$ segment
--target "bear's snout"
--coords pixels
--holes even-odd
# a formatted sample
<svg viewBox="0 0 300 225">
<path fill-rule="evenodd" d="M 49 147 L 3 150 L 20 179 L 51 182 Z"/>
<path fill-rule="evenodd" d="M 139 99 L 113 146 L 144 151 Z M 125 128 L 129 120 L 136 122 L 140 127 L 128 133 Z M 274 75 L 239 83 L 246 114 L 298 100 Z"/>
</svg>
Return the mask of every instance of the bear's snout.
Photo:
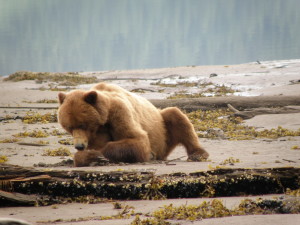
<svg viewBox="0 0 300 225">
<path fill-rule="evenodd" d="M 77 143 L 79 144 L 75 144 L 75 148 L 80 151 L 84 150 L 85 149 L 85 145 L 81 143 Z"/>
<path fill-rule="evenodd" d="M 85 150 L 88 146 L 88 139 L 87 132 L 81 129 L 75 129 L 75 131 L 74 129 L 72 133 L 74 140 L 73 139 L 74 143 L 74 147 L 78 150 L 81 151 Z"/>
</svg>

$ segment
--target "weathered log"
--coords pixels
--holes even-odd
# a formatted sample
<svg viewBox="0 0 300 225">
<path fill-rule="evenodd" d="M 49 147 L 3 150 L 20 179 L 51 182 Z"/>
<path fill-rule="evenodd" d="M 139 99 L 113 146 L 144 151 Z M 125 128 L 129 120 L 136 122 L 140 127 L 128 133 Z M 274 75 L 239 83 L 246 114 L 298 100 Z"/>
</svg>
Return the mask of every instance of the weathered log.
<svg viewBox="0 0 300 225">
<path fill-rule="evenodd" d="M 256 96 L 252 97 L 234 96 L 228 96 L 226 97 L 209 97 L 197 98 L 175 99 L 156 99 L 150 100 L 156 107 L 161 108 L 172 107 L 176 106 L 188 112 L 189 112 L 201 109 L 204 110 L 210 110 L 220 108 L 226 108 L 229 103 L 239 110 L 258 108 L 265 107 L 263 108 L 282 107 L 292 105 L 300 105 L 300 96 Z M 0 106 L 0 108 L 4 108 L 27 109 L 56 109 L 59 107 L 46 106 L 42 107 L 36 106 L 24 106 L 26 107 L 18 106 Z"/>
<path fill-rule="evenodd" d="M 15 193 L 7 192 L 0 190 L 0 207 L 3 206 L 33 206 L 35 205 L 37 201 L 36 196 L 27 195 L 19 193 Z"/>
<path fill-rule="evenodd" d="M 234 112 L 233 116 L 238 116 L 244 119 L 249 119 L 254 117 L 258 115 L 269 114 L 283 114 L 296 113 L 300 113 L 300 106 L 286 106 L 282 108 L 257 108 L 250 110 L 240 111 L 236 109 L 230 104 L 228 104 L 228 108 L 233 112 Z"/>
<path fill-rule="evenodd" d="M 277 168 L 255 169 L 240 169 L 232 168 L 198 172 L 188 174 L 182 173 L 175 173 L 156 176 L 153 172 L 127 171 L 115 171 L 111 172 L 91 171 L 79 171 L 70 169 L 69 171 L 61 170 L 39 170 L 35 168 L 22 168 L 14 166 L 4 165 L 0 165 L 0 182 L 7 185 L 2 185 L 0 189 L 4 187 L 8 187 L 15 192 L 26 194 L 37 194 L 40 196 L 65 197 L 77 197 L 89 195 L 114 199 L 141 199 L 150 193 L 156 193 L 167 198 L 215 197 L 226 196 L 252 195 L 265 194 L 275 194 L 282 193 L 288 188 L 292 190 L 300 187 L 300 168 Z M 146 196 L 148 198 L 156 198 L 153 196 Z M 17 172 L 13 175 L 14 170 Z"/>
<path fill-rule="evenodd" d="M 23 167 L 15 165 L 7 164 L 0 164 L 0 180 L 9 180 L 13 182 L 32 181 L 36 180 L 38 183 L 41 179 L 45 179 L 49 181 L 54 179 L 65 179 L 63 180 L 72 179 L 76 179 L 79 177 L 85 180 L 96 180 L 104 182 L 110 182 L 119 180 L 124 181 L 128 180 L 132 180 L 135 176 L 139 178 L 139 180 L 144 179 L 148 180 L 153 174 L 153 172 L 137 171 L 138 172 L 132 171 L 114 171 L 110 172 L 94 171 L 90 171 L 72 170 L 71 168 L 68 170 L 54 170 L 50 169 L 48 170 L 43 169 L 41 170 L 36 168 L 30 167 Z M 25 180 L 29 178 L 31 180 Z"/>
<path fill-rule="evenodd" d="M 282 107 L 292 105 L 300 105 L 300 96 L 258 96 L 252 97 L 230 96 L 227 97 L 211 97 L 201 98 L 179 99 L 152 100 L 151 101 L 154 105 L 159 108 L 173 107 L 175 106 L 180 108 L 188 112 L 199 110 L 199 109 L 204 110 L 210 110 L 220 108 L 227 108 L 227 105 L 230 104 L 234 106 L 237 110 L 241 110 L 257 108 L 267 108 Z"/>
</svg>

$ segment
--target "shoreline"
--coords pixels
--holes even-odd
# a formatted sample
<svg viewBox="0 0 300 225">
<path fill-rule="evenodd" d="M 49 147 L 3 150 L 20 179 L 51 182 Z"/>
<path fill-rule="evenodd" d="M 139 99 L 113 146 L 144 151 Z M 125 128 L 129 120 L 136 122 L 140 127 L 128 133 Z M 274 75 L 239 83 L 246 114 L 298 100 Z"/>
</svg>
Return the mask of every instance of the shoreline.
<svg viewBox="0 0 300 225">
<path fill-rule="evenodd" d="M 78 74 L 92 77 L 119 85 L 126 89 L 149 99 L 162 100 L 179 93 L 193 95 L 198 93 L 216 95 L 218 87 L 224 86 L 228 87 L 227 92 L 221 94 L 229 95 L 273 97 L 280 96 L 300 96 L 300 59 L 296 59 L 234 65 L 202 66 L 120 71 L 84 72 Z M 41 166 L 37 169 L 74 171 L 79 170 L 89 171 L 91 170 L 108 172 L 113 171 L 153 171 L 156 175 L 180 172 L 187 173 L 212 170 L 230 157 L 237 159 L 241 162 L 226 165 L 226 167 L 235 169 L 242 168 L 263 168 L 300 167 L 300 150 L 292 150 L 293 146 L 300 146 L 300 136 L 291 137 L 287 136 L 275 139 L 257 138 L 250 140 L 233 141 L 220 138 L 199 138 L 201 144 L 210 154 L 210 162 L 187 162 L 186 158 L 178 159 L 186 155 L 185 150 L 179 145 L 167 159 L 177 159 L 171 165 L 161 164 L 141 164 L 102 166 L 80 168 L 66 167 L 45 168 Z M 64 225 L 75 224 L 74 222 L 44 222 L 62 219 L 76 219 L 106 215 L 115 215 L 119 211 L 113 208 L 111 201 L 89 205 L 77 203 L 42 207 L 7 207 L 1 208 L 0 217 L 12 217 L 26 220 L 35 224 L 59 224 Z M 59 91 L 74 88 L 89 89 L 94 83 L 71 86 L 58 82 L 47 80 L 37 82 L 33 80 L 25 80 L 17 82 L 3 81 L 3 76 L 0 80 L 0 106 L 49 107 L 57 107 L 59 103 L 36 103 L 41 100 L 56 100 Z M 60 136 L 50 136 L 42 138 L 26 137 L 19 138 L 19 142 L 34 143 L 40 140 L 48 141 L 47 146 L 35 146 L 19 145 L 18 142 L 0 144 L 0 154 L 8 157 L 7 163 L 28 167 L 40 162 L 52 164 L 72 157 L 46 156 L 42 154 L 47 149 L 52 149 L 64 146 L 57 141 L 72 138 L 68 135 L 63 134 Z M 12 119 L 1 120 L 0 140 L 9 139 L 14 135 L 21 132 L 39 130 L 49 132 L 64 132 L 57 122 L 28 124 L 23 122 L 20 118 L 29 113 L 55 113 L 54 109 L 14 109 L 0 108 L 0 117 L 12 116 Z M 255 223 L 274 224 L 297 224 L 300 220 L 300 214 L 263 215 L 228 217 L 208 219 L 191 223 L 187 221 L 174 221 L 186 224 L 222 224 L 226 223 L 239 224 L 251 224 Z M 300 113 L 291 113 L 287 114 L 272 114 L 258 115 L 248 120 L 244 120 L 244 123 L 257 129 L 271 129 L 280 126 L 296 130 L 300 128 Z M 139 200 L 135 201 L 115 201 L 134 206 L 136 212 L 150 213 L 166 204 L 199 204 L 199 202 L 212 200 L 212 198 L 199 198 L 195 199 L 173 199 L 154 201 Z M 237 204 L 237 200 L 249 198 L 250 196 L 217 198 L 232 206 Z M 265 199 L 287 197 L 287 195 L 274 195 L 252 196 L 253 200 L 259 197 Z M 124 224 L 124 220 L 102 220 L 100 224 Z M 91 219 L 90 221 L 78 222 L 75 225 L 100 223 L 99 221 Z M 65 146 L 74 154 L 76 150 L 71 146 Z M 129 223 L 135 218 L 133 217 L 125 221 Z M 206 99 L 215 97 L 201 97 Z"/>
</svg>

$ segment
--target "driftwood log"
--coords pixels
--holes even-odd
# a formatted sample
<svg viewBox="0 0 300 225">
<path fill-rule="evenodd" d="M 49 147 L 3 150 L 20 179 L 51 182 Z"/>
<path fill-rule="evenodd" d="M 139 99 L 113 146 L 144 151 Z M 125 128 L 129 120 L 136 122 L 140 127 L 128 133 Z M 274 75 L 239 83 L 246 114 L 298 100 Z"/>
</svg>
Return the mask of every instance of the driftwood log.
<svg viewBox="0 0 300 225">
<path fill-rule="evenodd" d="M 231 96 L 226 97 L 211 97 L 201 98 L 179 99 L 153 100 L 150 101 L 158 108 L 163 108 L 175 106 L 180 108 L 188 112 L 189 112 L 201 109 L 202 110 L 210 110 L 220 108 L 227 108 L 229 104 L 235 107 L 239 111 L 248 109 L 261 108 L 272 108 L 288 106 L 292 105 L 295 106 L 300 106 L 300 96 L 259 96 L 251 97 Z"/>
<path fill-rule="evenodd" d="M 235 108 L 230 104 L 228 104 L 228 107 L 230 111 L 234 112 L 234 116 L 238 116 L 244 119 L 248 119 L 252 118 L 257 115 L 270 114 L 283 114 L 296 113 L 300 113 L 300 106 L 285 106 L 281 108 L 257 108 L 241 111 L 240 111 Z"/>
<path fill-rule="evenodd" d="M 211 110 L 223 108 L 228 108 L 233 111 L 235 116 L 239 116 L 245 119 L 249 119 L 257 115 L 268 114 L 275 114 L 300 113 L 300 96 L 258 96 L 252 97 L 230 96 L 225 97 L 211 97 L 201 98 L 179 99 L 162 99 L 150 100 L 155 106 L 162 109 L 168 107 L 178 107 L 187 112 L 190 112 L 198 110 Z M 42 107 L 28 106 L 24 107 L 20 106 L 12 107 L 14 106 L 0 106 L 0 108 L 23 109 L 38 109 L 42 110 L 57 109 L 57 106 L 46 107 L 48 106 Z M 8 119 L 4 117 L 0 117 L 0 121 Z M 21 119 L 21 117 L 17 117 L 14 119 Z"/>
<path fill-rule="evenodd" d="M 37 200 L 36 196 L 22 194 L 20 193 L 15 193 L 7 192 L 0 190 L 0 207 L 3 206 L 33 206 L 35 205 Z"/>
<path fill-rule="evenodd" d="M 232 168 L 198 172 L 186 174 L 187 173 L 175 173 L 156 176 L 153 172 L 129 171 L 115 171 L 111 172 L 66 170 L 41 170 L 34 168 L 28 168 L 6 164 L 0 164 L 0 188 L 2 191 L 0 195 L 1 203 L 4 198 L 7 205 L 9 202 L 26 204 L 17 198 L 25 200 L 24 195 L 28 195 L 49 196 L 53 198 L 60 197 L 76 198 L 82 196 L 90 196 L 113 199 L 154 199 L 158 196 L 168 198 L 220 197 L 221 196 L 235 196 L 284 193 L 287 188 L 296 189 L 300 188 L 300 168 L 291 167 L 287 168 L 245 169 L 240 169 Z M 10 194 L 6 192 L 15 192 L 24 194 L 21 197 L 16 194 Z M 32 197 L 29 196 L 28 205 L 32 204 Z"/>
<path fill-rule="evenodd" d="M 188 112 L 198 110 L 208 110 L 220 108 L 227 108 L 227 105 L 230 104 L 236 108 L 237 110 L 241 110 L 257 108 L 272 108 L 288 106 L 292 105 L 296 105 L 300 106 L 300 96 L 258 96 L 252 97 L 230 96 L 225 97 L 214 97 L 196 98 L 174 99 L 160 99 L 150 100 L 156 107 L 161 108 L 172 107 L 176 106 Z M 0 106 L 0 108 L 10 109 L 8 108 L 17 109 L 57 109 L 57 106 L 45 106 L 41 107 L 29 106 Z"/>
</svg>

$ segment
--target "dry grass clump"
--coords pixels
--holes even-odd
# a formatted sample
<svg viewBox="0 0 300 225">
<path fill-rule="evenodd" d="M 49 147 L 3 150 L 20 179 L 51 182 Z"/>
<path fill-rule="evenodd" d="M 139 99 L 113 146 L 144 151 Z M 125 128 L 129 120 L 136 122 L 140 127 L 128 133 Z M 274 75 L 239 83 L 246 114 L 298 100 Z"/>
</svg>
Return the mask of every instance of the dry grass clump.
<svg viewBox="0 0 300 225">
<path fill-rule="evenodd" d="M 206 97 L 202 94 L 204 93 L 193 93 L 195 94 L 188 93 L 185 91 L 180 91 L 178 92 L 177 92 L 174 94 L 167 97 L 167 99 L 174 99 L 189 98 L 195 98 Z"/>
<path fill-rule="evenodd" d="M 58 100 L 54 99 L 42 99 L 34 102 L 30 101 L 22 101 L 25 103 L 36 103 L 40 104 L 41 103 L 48 103 L 46 104 L 58 103 Z"/>
<path fill-rule="evenodd" d="M 48 103 L 46 104 L 54 103 L 58 103 L 58 100 L 56 99 L 42 99 L 35 102 L 38 103 Z"/>
<path fill-rule="evenodd" d="M 286 194 L 291 196 L 300 197 L 300 189 L 292 190 L 289 188 L 287 188 L 286 193 Z"/>
<path fill-rule="evenodd" d="M 43 156 L 70 156 L 72 155 L 69 149 L 65 147 L 60 147 L 56 149 L 46 149 L 43 154 Z"/>
<path fill-rule="evenodd" d="M 187 220 L 191 221 L 200 220 L 206 218 L 212 218 L 230 216 L 232 215 L 231 211 L 225 207 L 221 201 L 217 199 L 215 199 L 211 201 L 205 201 L 202 203 L 198 205 L 183 205 L 176 207 L 171 204 L 153 212 L 153 216 L 156 218 L 163 220 L 169 219 L 182 220 Z"/>
<path fill-rule="evenodd" d="M 0 155 L 0 163 L 4 163 L 8 161 L 8 160 L 7 156 L 4 155 Z"/>
<path fill-rule="evenodd" d="M 49 132 L 43 130 L 39 130 L 35 129 L 37 130 L 21 132 L 17 134 L 13 135 L 14 137 L 19 138 L 33 137 L 34 138 L 43 138 L 47 137 L 51 135 L 52 136 L 56 136 L 60 137 L 67 134 L 66 132 L 61 132 L 61 131 L 57 129 L 51 130 L 53 131 Z"/>
<path fill-rule="evenodd" d="M 136 215 L 135 219 L 132 221 L 131 225 L 169 225 L 173 224 L 169 222 L 158 218 L 148 218 L 142 219 L 141 220 L 140 215 Z"/>
<path fill-rule="evenodd" d="M 232 158 L 234 157 L 228 157 L 230 158 L 226 159 L 220 163 L 220 165 L 224 165 L 231 164 L 231 165 L 235 163 L 240 163 L 240 159 Z"/>
<path fill-rule="evenodd" d="M 232 94 L 236 92 L 236 90 L 234 90 L 230 87 L 223 85 L 219 85 L 221 86 L 217 86 L 214 88 L 210 88 L 204 92 L 209 93 L 215 94 L 213 95 L 215 96 L 225 96 L 229 94 Z"/>
<path fill-rule="evenodd" d="M 199 82 L 194 82 L 180 81 L 174 84 L 163 83 L 161 80 L 158 81 L 154 83 L 151 83 L 151 85 L 157 85 L 161 87 L 177 87 L 181 86 L 186 87 L 195 87 L 199 86 Z M 200 85 L 202 86 L 201 83 Z M 211 82 L 210 84 L 212 84 Z"/>
<path fill-rule="evenodd" d="M 293 150 L 300 150 L 300 147 L 297 145 L 295 145 L 290 148 Z"/>
<path fill-rule="evenodd" d="M 46 123 L 53 123 L 57 122 L 57 116 L 56 112 L 52 113 L 41 114 L 37 112 L 35 112 L 29 111 L 31 112 L 27 112 L 26 117 L 25 115 L 22 119 L 23 123 L 30 124 L 41 123 L 45 124 Z"/>
<path fill-rule="evenodd" d="M 58 129 L 55 129 L 53 130 L 49 133 L 53 136 L 55 136 L 62 137 L 63 135 L 67 135 L 68 133 L 64 131 L 62 131 Z"/>
<path fill-rule="evenodd" d="M 171 204 L 153 212 L 151 220 L 154 222 L 150 224 L 170 224 L 165 220 L 178 220 L 193 221 L 200 220 L 208 218 L 214 218 L 231 216 L 250 215 L 263 215 L 267 214 L 290 213 L 300 213 L 300 203 L 297 202 L 291 207 L 287 205 L 282 201 L 257 199 L 256 201 L 249 199 L 242 200 L 238 206 L 233 209 L 229 209 L 225 206 L 221 200 L 215 199 L 211 201 L 205 201 L 198 205 L 183 205 L 176 207 Z M 131 224 L 133 225 L 144 224 L 148 224 L 150 223 L 145 223 L 147 219 L 143 221 L 137 216 Z M 165 223 L 159 223 L 159 221 L 163 222 Z"/>
<path fill-rule="evenodd" d="M 66 145 L 73 145 L 73 139 L 71 138 L 67 138 L 69 139 L 62 139 L 58 141 L 59 144 Z"/>
<path fill-rule="evenodd" d="M 49 136 L 50 135 L 46 132 L 42 130 L 36 130 L 32 131 L 29 131 L 21 132 L 12 136 L 22 138 L 28 137 L 39 138 L 44 138 Z"/>
<path fill-rule="evenodd" d="M 0 140 L 0 143 L 14 143 L 19 141 L 19 139 L 15 138 L 8 138 L 6 139 Z"/>
<path fill-rule="evenodd" d="M 74 86 L 75 85 L 82 84 L 97 83 L 98 81 L 99 80 L 95 77 L 85 76 L 80 75 L 77 73 L 70 72 L 68 73 L 58 73 L 40 72 L 20 71 L 17 72 L 12 74 L 3 80 L 6 81 L 14 81 L 16 82 L 26 80 L 34 80 L 39 83 L 46 81 L 58 82 L 62 85 Z"/>
</svg>

